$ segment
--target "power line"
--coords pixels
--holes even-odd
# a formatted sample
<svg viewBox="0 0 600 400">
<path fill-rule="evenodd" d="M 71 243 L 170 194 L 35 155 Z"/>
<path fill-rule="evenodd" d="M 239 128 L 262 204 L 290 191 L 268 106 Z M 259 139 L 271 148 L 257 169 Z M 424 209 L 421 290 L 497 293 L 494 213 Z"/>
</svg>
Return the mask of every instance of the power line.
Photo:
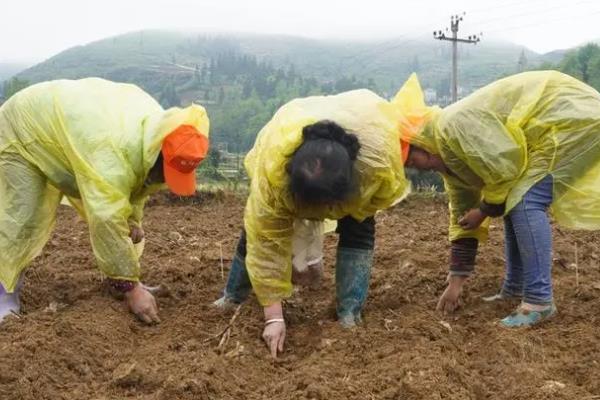
<svg viewBox="0 0 600 400">
<path fill-rule="evenodd" d="M 508 31 L 530 27 L 546 25 L 550 22 L 560 21 L 569 19 L 570 20 L 576 18 L 584 18 L 600 14 L 600 10 L 598 10 L 593 12 L 589 12 L 583 15 L 579 15 L 573 16 L 574 15 L 566 16 L 562 16 L 558 18 L 552 19 L 547 19 L 541 22 L 537 23 L 505 27 L 490 30 L 489 33 L 505 32 Z"/>
<path fill-rule="evenodd" d="M 391 39 L 383 41 L 377 44 L 371 49 L 367 51 L 360 50 L 353 54 L 342 57 L 347 61 L 361 57 L 367 57 L 371 55 L 377 55 L 389 50 L 394 49 L 400 46 L 410 42 L 417 41 L 422 38 L 426 38 L 427 34 L 423 34 L 415 35 L 407 33 Z M 416 30 L 425 30 L 431 26 L 430 22 L 419 27 L 413 28 Z M 443 21 L 442 19 L 438 19 L 439 23 Z M 405 39 L 399 42 L 398 41 L 399 39 Z"/>
<path fill-rule="evenodd" d="M 494 17 L 486 20 L 482 20 L 477 22 L 478 25 L 489 24 L 487 23 L 498 21 L 504 21 L 515 18 L 536 16 L 550 12 L 563 9 L 571 9 L 575 6 L 587 4 L 597 3 L 597 0 L 587 0 L 583 1 L 579 1 L 566 5 L 562 5 L 541 9 L 537 9 L 531 12 L 523 12 L 509 15 L 501 16 Z"/>
<path fill-rule="evenodd" d="M 470 14 L 484 13 L 482 12 L 488 13 L 491 11 L 502 9 L 512 8 L 515 6 L 529 6 L 536 3 L 547 3 L 547 0 L 528 0 L 527 2 L 519 1 L 511 2 L 502 4 L 502 3 L 495 5 L 495 6 L 476 9 L 466 10 Z"/>
<path fill-rule="evenodd" d="M 410 34 L 405 34 L 389 40 L 384 41 L 376 45 L 371 49 L 366 51 L 362 50 L 352 54 L 342 57 L 345 61 L 351 61 L 358 58 L 365 58 L 379 55 L 383 53 L 425 38 L 428 34 L 423 34 L 415 36 Z M 511 2 L 487 8 L 483 8 L 469 11 L 475 13 L 482 11 L 487 11 L 511 7 L 515 5 L 523 5 L 522 1 L 517 2 Z M 504 17 L 496 17 L 488 20 L 478 21 L 478 25 L 482 23 L 499 20 L 499 19 L 530 15 L 533 13 L 520 13 Z M 551 11 L 562 8 L 563 6 L 559 7 L 555 7 L 543 10 L 541 12 Z M 528 6 L 533 2 L 545 2 L 548 0 L 530 0 L 527 4 Z M 574 4 L 587 4 L 595 1 L 581 1 Z M 373 63 L 373 59 L 364 63 L 364 66 L 368 66 Z M 540 10 L 535 12 L 540 15 Z M 423 29 L 425 29 L 426 25 L 423 25 Z M 404 40 L 398 41 L 398 39 L 406 39 Z"/>
<path fill-rule="evenodd" d="M 343 63 L 357 61 L 365 68 L 371 68 L 374 63 L 377 62 L 377 56 L 398 48 L 404 46 L 421 41 L 426 38 L 427 34 L 414 35 L 407 33 L 392 39 L 383 41 L 373 45 L 370 49 L 362 49 L 354 53 L 342 57 Z M 487 20 L 477 21 L 477 25 L 491 22 L 502 19 L 537 15 L 565 8 L 565 5 L 546 8 L 540 8 L 534 11 L 528 12 L 515 13 L 506 17 L 495 17 Z M 486 28 L 486 33 L 492 33 L 501 32 L 530 27 L 544 25 L 549 22 L 573 18 L 578 18 L 573 16 L 554 19 L 547 19 L 538 23 L 533 23 L 508 27 L 504 26 L 500 28 L 490 30 Z M 511 2 L 497 5 L 489 8 L 469 11 L 471 13 L 476 13 L 482 11 L 487 11 L 512 8 L 517 5 L 530 5 L 533 3 L 546 2 L 546 0 L 531 0 L 526 3 L 520 2 Z M 474 39 L 480 39 L 477 35 L 456 41 L 461 42 L 472 43 Z M 593 3 L 596 1 L 577 1 L 568 6 L 570 9 L 574 5 L 579 5 Z M 599 14 L 599 12 L 586 13 L 585 17 Z M 448 37 L 440 40 L 452 40 Z M 398 39 L 404 39 L 399 41 Z"/>
</svg>

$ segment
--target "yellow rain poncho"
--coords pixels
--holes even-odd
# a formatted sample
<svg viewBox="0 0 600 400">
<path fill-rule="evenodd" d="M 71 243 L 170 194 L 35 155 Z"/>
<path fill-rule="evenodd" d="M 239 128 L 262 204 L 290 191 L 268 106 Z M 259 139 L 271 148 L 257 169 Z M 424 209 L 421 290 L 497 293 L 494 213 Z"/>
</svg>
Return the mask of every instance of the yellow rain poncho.
<svg viewBox="0 0 600 400">
<path fill-rule="evenodd" d="M 453 175 L 444 177 L 450 203 L 451 218 L 449 231 L 451 240 L 468 237 L 484 240 L 487 235 L 487 222 L 477 230 L 467 231 L 460 228 L 457 221 L 469 209 L 478 207 L 482 201 L 491 204 L 506 204 L 505 213 L 509 212 L 535 183 L 551 173 L 554 181 L 553 196 L 554 200 L 550 211 L 557 222 L 568 228 L 600 229 L 600 95 L 596 90 L 569 76 L 555 71 L 536 71 L 523 73 L 502 79 L 478 90 L 464 99 L 442 110 L 434 108 L 428 109 L 423 104 L 414 106 L 414 114 L 421 114 L 427 109 L 428 122 L 409 142 L 441 157 Z M 417 88 L 418 84 L 415 77 L 410 85 Z"/>
<path fill-rule="evenodd" d="M 255 145 L 246 158 L 245 167 L 251 179 L 251 186 L 245 212 L 245 227 L 247 234 L 247 247 L 246 266 L 255 292 L 261 305 L 268 305 L 290 296 L 292 289 L 291 281 L 292 239 L 294 219 L 323 220 L 328 219 L 336 220 L 348 215 L 360 221 L 391 205 L 406 194 L 409 188 L 401 162 L 399 126 L 401 115 L 396 104 L 387 101 L 367 90 L 357 90 L 333 96 L 312 97 L 294 100 L 280 108 L 269 123 L 259 132 Z M 289 179 L 285 168 L 292 155 L 302 142 L 302 128 L 321 120 L 331 120 L 357 136 L 361 146 L 355 165 L 356 174 L 359 180 L 359 192 L 344 203 L 333 206 L 299 210 L 294 204 L 288 188 Z"/>
<path fill-rule="evenodd" d="M 0 108 L 0 282 L 9 292 L 14 289 L 18 275 L 42 249 L 50 234 L 54 223 L 56 210 L 64 194 L 89 224 L 92 245 L 100 270 L 109 277 L 137 281 L 140 274 L 138 257 L 129 236 L 129 224 L 141 224 L 144 203 L 150 193 L 162 185 L 144 186 L 144 180 L 160 154 L 162 139 L 181 124 L 193 125 L 203 134 L 208 135 L 208 119 L 204 109 L 196 104 L 184 109 L 173 108 L 166 111 L 149 95 L 135 85 L 119 84 L 96 78 L 75 81 L 61 80 L 37 84 L 17 93 Z"/>
</svg>

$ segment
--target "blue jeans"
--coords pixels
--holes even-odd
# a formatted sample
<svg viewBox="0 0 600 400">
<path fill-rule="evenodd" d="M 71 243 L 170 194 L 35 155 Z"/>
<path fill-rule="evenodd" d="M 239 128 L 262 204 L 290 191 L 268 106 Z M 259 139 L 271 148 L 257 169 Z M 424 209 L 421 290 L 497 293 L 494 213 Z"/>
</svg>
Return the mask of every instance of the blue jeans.
<svg viewBox="0 0 600 400">
<path fill-rule="evenodd" d="M 237 245 L 236 252 L 232 261 L 226 285 L 224 289 L 224 296 L 229 299 L 238 304 L 244 302 L 248 297 L 253 288 L 245 265 L 246 252 L 246 247 L 247 243 L 245 230 L 243 230 Z"/>
<path fill-rule="evenodd" d="M 548 175 L 529 189 L 521 201 L 504 218 L 506 265 L 506 275 L 502 290 L 502 295 L 522 297 L 524 302 L 537 305 L 547 305 L 552 304 L 553 298 L 551 272 L 552 260 L 552 233 L 547 211 L 553 199 L 553 181 L 552 176 Z"/>
</svg>

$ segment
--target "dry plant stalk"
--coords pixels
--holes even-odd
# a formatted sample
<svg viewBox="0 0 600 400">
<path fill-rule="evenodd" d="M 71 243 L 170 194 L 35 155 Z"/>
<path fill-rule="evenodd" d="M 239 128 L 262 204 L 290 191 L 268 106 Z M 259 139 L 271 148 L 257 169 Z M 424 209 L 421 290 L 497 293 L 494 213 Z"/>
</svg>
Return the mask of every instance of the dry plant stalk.
<svg viewBox="0 0 600 400">
<path fill-rule="evenodd" d="M 239 316 L 242 305 L 240 303 L 236 309 L 233 315 L 223 333 L 218 346 L 217 347 L 220 353 L 223 353 L 224 349 L 228 342 L 231 335 L 231 333 L 234 323 L 238 316 Z"/>
<path fill-rule="evenodd" d="M 220 242 L 218 242 L 220 253 L 220 259 L 221 277 L 223 281 L 224 279 L 224 265 L 223 258 L 222 243 Z"/>
<path fill-rule="evenodd" d="M 217 334 L 212 336 L 208 338 L 203 341 L 205 343 L 217 338 L 220 338 L 219 343 L 217 347 L 220 353 L 223 353 L 224 349 L 228 342 L 231 335 L 231 332 L 235 322 L 239 315 L 241 310 L 242 304 L 237 306 L 237 307 L 229 322 L 223 330 Z"/>
<path fill-rule="evenodd" d="M 575 243 L 575 265 L 576 283 L 576 287 L 579 287 L 579 274 L 578 255 L 578 245 L 579 244 Z"/>
</svg>

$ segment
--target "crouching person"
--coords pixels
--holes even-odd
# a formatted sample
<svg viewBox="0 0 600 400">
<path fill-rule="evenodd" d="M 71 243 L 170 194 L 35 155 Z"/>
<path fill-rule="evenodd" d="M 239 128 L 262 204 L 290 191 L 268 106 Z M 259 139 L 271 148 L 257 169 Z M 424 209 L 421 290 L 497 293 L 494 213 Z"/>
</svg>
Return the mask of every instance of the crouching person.
<svg viewBox="0 0 600 400">
<path fill-rule="evenodd" d="M 375 227 L 374 214 L 379 210 L 387 208 L 406 194 L 409 187 L 403 171 L 399 138 L 400 108 L 396 101 L 389 102 L 366 90 L 357 90 L 333 96 L 312 97 L 295 100 L 283 106 L 260 132 L 253 148 L 245 160 L 246 169 L 251 180 L 250 192 L 244 215 L 244 227 L 231 268 L 223 297 L 215 303 L 223 305 L 245 301 L 252 288 L 264 310 L 265 325 L 263 337 L 273 357 L 283 350 L 286 331 L 282 301 L 292 294 L 292 269 L 294 225 L 300 219 L 315 221 L 329 219 L 338 221 L 339 240 L 336 263 L 337 318 L 343 327 L 352 327 L 361 322 L 362 310 L 365 303 L 373 259 Z"/>
<path fill-rule="evenodd" d="M 430 109 L 428 122 L 403 136 L 404 147 L 408 150 L 406 166 L 436 171 L 443 175 L 450 203 L 450 222 L 449 229 L 452 251 L 448 286 L 439 301 L 438 308 L 450 312 L 457 308 L 461 290 L 474 268 L 478 243 L 486 239 L 490 217 L 504 217 L 506 263 L 504 281 L 498 294 L 485 299 L 492 302 L 515 298 L 522 301 L 517 309 L 500 321 L 501 325 L 511 328 L 533 326 L 552 317 L 556 312 L 551 275 L 552 259 L 552 232 L 549 213 L 553 215 L 555 222 L 566 228 L 597 230 L 600 226 L 600 93 L 576 79 L 555 71 L 534 71 L 507 77 L 482 88 L 460 101 L 442 110 Z"/>
<path fill-rule="evenodd" d="M 142 218 L 144 205 L 149 195 L 167 185 L 173 193 L 189 196 L 195 192 L 195 169 L 207 154 L 209 122 L 205 110 L 196 104 L 184 109 L 174 108 L 165 111 L 152 97 L 134 85 L 113 83 L 102 79 L 92 78 L 80 80 L 58 80 L 34 85 L 14 95 L 0 109 L 0 320 L 11 313 L 20 311 L 19 296 L 24 270 L 42 249 L 51 234 L 57 209 L 64 195 L 89 225 L 91 244 L 100 270 L 108 277 L 112 287 L 124 294 L 129 309 L 145 322 L 159 322 L 158 309 L 154 296 L 140 283 L 140 265 L 134 243 L 143 240 Z"/>
</svg>

